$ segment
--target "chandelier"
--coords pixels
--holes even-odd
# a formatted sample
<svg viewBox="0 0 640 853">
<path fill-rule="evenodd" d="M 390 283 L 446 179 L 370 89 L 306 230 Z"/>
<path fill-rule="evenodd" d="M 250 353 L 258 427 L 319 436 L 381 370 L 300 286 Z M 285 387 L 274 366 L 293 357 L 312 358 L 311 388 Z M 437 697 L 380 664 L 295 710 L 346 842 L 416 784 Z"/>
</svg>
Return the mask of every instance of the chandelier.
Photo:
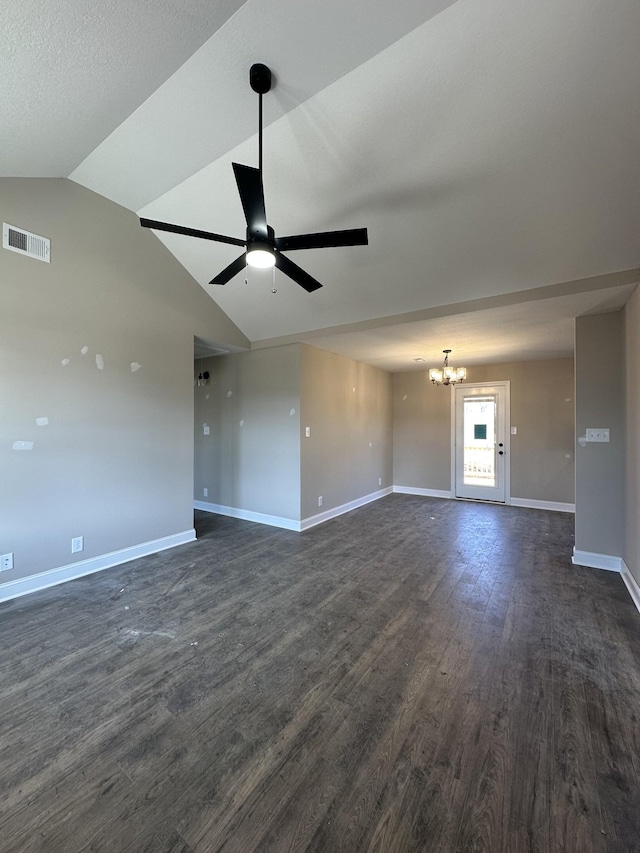
<svg viewBox="0 0 640 853">
<path fill-rule="evenodd" d="M 434 385 L 452 385 L 458 382 L 466 379 L 466 367 L 453 367 L 449 365 L 448 360 L 450 349 L 445 349 L 443 352 L 445 356 L 442 368 L 431 368 L 429 371 L 429 378 Z"/>
</svg>

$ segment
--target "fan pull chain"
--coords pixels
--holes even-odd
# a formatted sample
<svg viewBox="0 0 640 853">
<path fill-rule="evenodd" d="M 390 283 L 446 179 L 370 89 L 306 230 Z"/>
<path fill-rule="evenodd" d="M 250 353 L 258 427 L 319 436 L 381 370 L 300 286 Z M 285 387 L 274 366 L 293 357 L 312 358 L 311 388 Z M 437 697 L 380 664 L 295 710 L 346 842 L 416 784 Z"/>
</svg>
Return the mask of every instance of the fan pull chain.
<svg viewBox="0 0 640 853">
<path fill-rule="evenodd" d="M 272 269 L 272 291 L 271 289 L 272 294 L 276 294 L 277 293 L 277 289 L 275 286 L 275 266 L 273 266 Z"/>
</svg>

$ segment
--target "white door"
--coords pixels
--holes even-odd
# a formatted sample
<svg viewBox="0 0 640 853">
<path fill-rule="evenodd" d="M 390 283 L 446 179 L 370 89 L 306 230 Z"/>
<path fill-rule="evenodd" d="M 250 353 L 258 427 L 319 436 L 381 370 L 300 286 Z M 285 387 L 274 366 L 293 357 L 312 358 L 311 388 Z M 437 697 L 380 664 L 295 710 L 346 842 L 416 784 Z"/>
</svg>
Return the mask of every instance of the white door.
<svg viewBox="0 0 640 853">
<path fill-rule="evenodd" d="M 509 499 L 509 382 L 454 386 L 454 469 L 456 497 L 505 502 Z"/>
</svg>

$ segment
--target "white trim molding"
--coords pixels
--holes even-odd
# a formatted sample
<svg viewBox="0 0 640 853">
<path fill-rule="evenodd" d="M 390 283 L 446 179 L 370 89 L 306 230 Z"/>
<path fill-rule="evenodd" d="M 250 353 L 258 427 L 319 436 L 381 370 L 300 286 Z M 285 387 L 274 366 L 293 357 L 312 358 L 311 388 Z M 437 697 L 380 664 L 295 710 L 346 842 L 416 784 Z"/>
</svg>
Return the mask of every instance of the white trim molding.
<svg viewBox="0 0 640 853">
<path fill-rule="evenodd" d="M 0 584 L 0 602 L 6 601 L 35 592 L 146 556 L 196 540 L 196 534 L 194 528 L 182 532 L 77 562 L 19 579 Z"/>
<path fill-rule="evenodd" d="M 448 499 L 452 499 L 454 494 L 449 490 L 440 490 L 412 487 L 394 485 L 392 488 L 393 492 L 403 494 Z"/>
<path fill-rule="evenodd" d="M 640 612 L 640 586 L 626 564 L 623 559 L 622 564 L 621 576 L 624 582 L 638 611 Z"/>
<path fill-rule="evenodd" d="M 329 509 L 324 512 L 303 519 L 300 523 L 300 530 L 303 531 L 372 502 L 392 493 L 394 487 L 387 487 L 336 507 Z"/>
<path fill-rule="evenodd" d="M 571 513 L 575 514 L 575 504 L 551 501 L 517 498 L 512 497 L 510 501 L 510 505 L 519 507 Z"/>
<path fill-rule="evenodd" d="M 588 567 L 621 573 L 623 569 L 623 561 L 621 557 L 579 550 L 574 547 L 572 559 L 572 564 Z"/>
<path fill-rule="evenodd" d="M 300 522 L 296 520 L 257 512 L 250 511 L 238 508 L 199 501 L 194 501 L 193 505 L 195 509 L 211 513 L 281 528 L 294 531 L 301 531 Z"/>
</svg>

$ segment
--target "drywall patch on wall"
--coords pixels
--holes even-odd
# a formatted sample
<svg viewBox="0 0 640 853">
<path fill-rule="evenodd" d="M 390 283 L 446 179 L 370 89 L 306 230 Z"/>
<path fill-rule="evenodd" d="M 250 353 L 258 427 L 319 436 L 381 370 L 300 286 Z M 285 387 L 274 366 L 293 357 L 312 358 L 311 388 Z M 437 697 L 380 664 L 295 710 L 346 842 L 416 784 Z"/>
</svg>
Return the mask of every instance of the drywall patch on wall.
<svg viewBox="0 0 640 853">
<path fill-rule="evenodd" d="M 34 442 L 27 440 L 17 440 L 12 444 L 12 449 L 16 451 L 29 451 L 33 450 L 34 446 Z"/>
<path fill-rule="evenodd" d="M 85 345 L 80 350 L 82 356 L 84 356 L 88 353 L 89 349 L 89 347 Z"/>
<path fill-rule="evenodd" d="M 141 369 L 142 365 L 135 361 L 130 364 L 130 366 L 131 372 L 134 373 Z"/>
<path fill-rule="evenodd" d="M 36 425 L 40 427 L 46 426 L 50 424 L 49 423 L 48 417 L 44 416 L 42 417 L 37 417 L 36 420 Z"/>
<path fill-rule="evenodd" d="M 96 366 L 98 370 L 103 370 L 104 368 L 104 359 L 102 355 L 100 354 L 96 354 L 95 360 Z"/>
<path fill-rule="evenodd" d="M 64 358 L 61 360 L 61 364 L 64 368 L 65 367 L 70 363 L 70 359 L 68 358 Z"/>
</svg>

